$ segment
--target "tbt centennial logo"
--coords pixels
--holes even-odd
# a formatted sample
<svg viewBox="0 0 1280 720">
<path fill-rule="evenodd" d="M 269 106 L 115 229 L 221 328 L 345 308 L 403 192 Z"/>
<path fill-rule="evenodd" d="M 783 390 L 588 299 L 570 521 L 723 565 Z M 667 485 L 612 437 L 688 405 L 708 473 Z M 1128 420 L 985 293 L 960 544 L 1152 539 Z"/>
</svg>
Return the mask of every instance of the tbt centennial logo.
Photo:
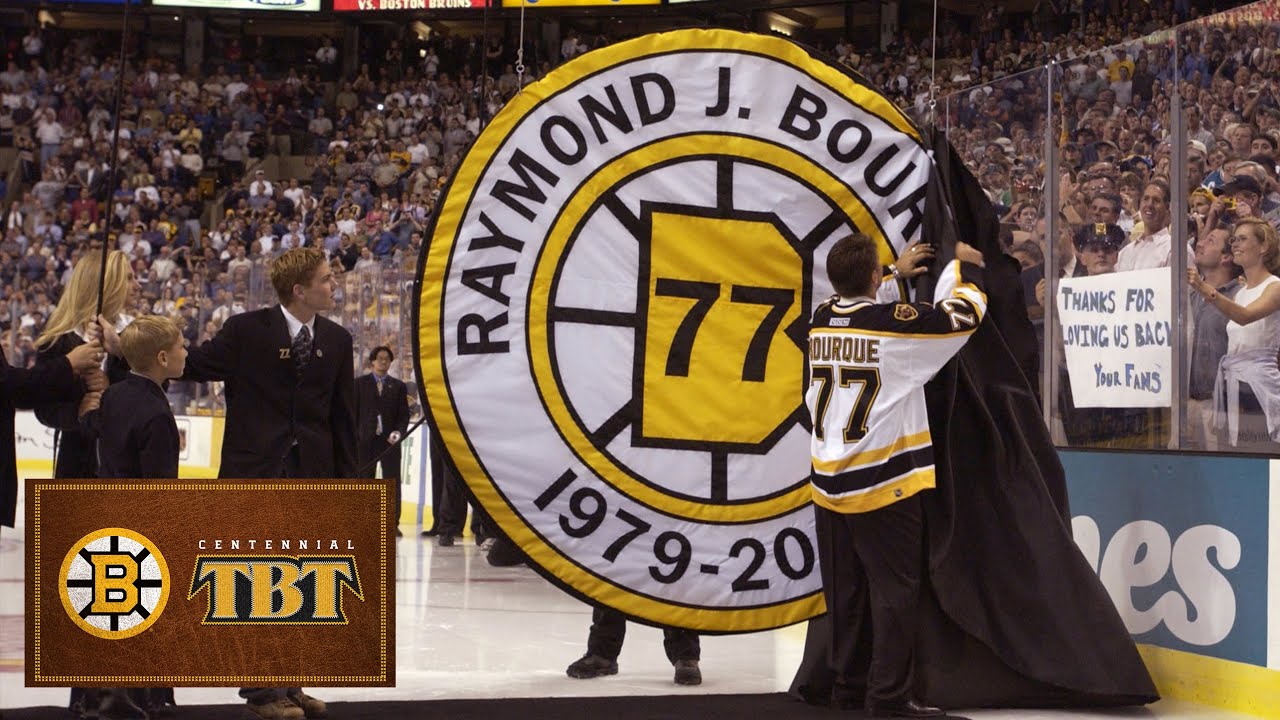
<svg viewBox="0 0 1280 720">
<path fill-rule="evenodd" d="M 394 481 L 313 479 L 143 480 L 142 479 L 26 480 L 25 623 L 24 669 L 29 687 L 230 686 L 234 687 L 335 686 L 395 686 L 395 537 L 386 510 L 394 500 Z"/>
<path fill-rule="evenodd" d="M 649 621 L 710 631 L 750 631 L 798 622 L 823 611 L 808 487 L 809 421 L 802 402 L 807 324 L 816 305 L 831 294 L 822 267 L 834 240 L 857 229 L 879 239 L 886 263 L 921 232 L 930 162 L 915 128 L 893 105 L 851 75 L 783 39 L 718 30 L 690 30 L 646 36 L 586 54 L 558 69 L 507 104 L 468 152 L 443 203 L 421 268 L 418 357 L 429 406 L 453 464 L 494 519 L 544 570 L 573 592 Z"/>
<path fill-rule="evenodd" d="M 99 638 L 116 640 L 137 636 L 155 623 L 165 608 L 171 587 L 169 569 L 159 548 L 142 534 L 124 528 L 107 528 L 86 535 L 71 548 L 62 563 L 60 593 L 63 606 L 74 623 L 83 630 Z"/>
</svg>

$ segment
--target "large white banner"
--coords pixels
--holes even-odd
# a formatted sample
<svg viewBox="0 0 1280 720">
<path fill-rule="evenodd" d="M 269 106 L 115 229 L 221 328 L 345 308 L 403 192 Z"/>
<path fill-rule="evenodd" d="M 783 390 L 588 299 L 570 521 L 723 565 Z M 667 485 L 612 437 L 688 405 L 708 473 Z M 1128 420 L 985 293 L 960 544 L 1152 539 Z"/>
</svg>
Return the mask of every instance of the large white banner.
<svg viewBox="0 0 1280 720">
<path fill-rule="evenodd" d="M 1169 269 L 1159 268 L 1060 280 L 1056 297 L 1073 400 L 1076 407 L 1170 407 L 1172 376 L 1171 292 Z"/>
<path fill-rule="evenodd" d="M 811 507 L 808 414 L 802 403 L 807 325 L 815 306 L 833 293 L 824 271 L 827 254 L 838 238 L 860 230 L 878 241 L 884 263 L 921 235 L 932 164 L 918 132 L 894 105 L 844 70 L 783 39 L 718 30 L 653 34 L 586 54 L 557 69 L 507 105 L 469 150 L 441 204 L 421 272 L 417 360 L 432 416 L 451 461 L 486 510 L 545 573 L 579 595 L 652 623 L 721 632 L 753 631 L 805 620 L 823 610 Z"/>
</svg>

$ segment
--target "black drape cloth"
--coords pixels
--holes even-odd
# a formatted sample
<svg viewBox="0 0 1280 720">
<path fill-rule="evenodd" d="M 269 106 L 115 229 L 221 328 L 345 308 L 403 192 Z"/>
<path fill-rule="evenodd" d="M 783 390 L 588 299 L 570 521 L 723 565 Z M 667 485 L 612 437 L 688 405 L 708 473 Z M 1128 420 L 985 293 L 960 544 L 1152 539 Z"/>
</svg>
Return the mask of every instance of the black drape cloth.
<svg viewBox="0 0 1280 720">
<path fill-rule="evenodd" d="M 980 249 L 985 257 L 989 307 L 986 320 L 962 350 L 926 387 L 937 474 L 937 490 L 923 494 L 928 565 L 920 610 L 915 673 L 918 697 L 929 704 L 947 707 L 1058 707 L 1144 704 L 1158 699 L 1157 691 L 1112 601 L 1072 539 L 1064 471 L 1044 423 L 1033 383 L 1037 376 L 1038 354 L 1033 327 L 1026 314 L 1017 263 L 1003 254 L 998 244 L 997 217 L 977 182 L 939 133 L 931 139 L 938 168 L 926 205 L 926 239 L 938 246 L 940 261 L 952 259 L 957 237 Z M 829 702 L 832 681 L 825 616 L 811 621 L 803 661 L 791 688 L 792 694 L 819 705 Z M 932 297 L 932 281 L 919 285 L 920 297 Z M 869 618 L 864 618 L 860 639 L 870 636 Z"/>
</svg>

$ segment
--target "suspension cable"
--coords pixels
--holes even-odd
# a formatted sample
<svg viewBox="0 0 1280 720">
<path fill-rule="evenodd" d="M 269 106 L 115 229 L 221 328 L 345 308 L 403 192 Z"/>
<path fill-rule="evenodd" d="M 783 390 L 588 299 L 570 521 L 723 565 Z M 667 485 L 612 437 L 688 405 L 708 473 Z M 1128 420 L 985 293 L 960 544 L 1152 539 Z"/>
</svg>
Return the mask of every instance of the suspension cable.
<svg viewBox="0 0 1280 720">
<path fill-rule="evenodd" d="M 938 38 L 937 29 L 938 7 L 938 0 L 934 0 L 933 7 L 933 21 L 931 45 L 932 58 L 931 65 L 931 77 L 929 103 L 930 114 L 931 120 L 937 104 L 937 50 Z"/>
<path fill-rule="evenodd" d="M 518 34 L 519 42 L 516 64 L 515 68 L 517 75 L 518 86 L 517 93 L 523 93 L 525 68 L 524 59 L 525 35 L 525 12 L 526 4 L 525 0 L 521 0 L 519 19 L 519 30 Z"/>
<path fill-rule="evenodd" d="M 111 249 L 110 244 L 111 226 L 115 210 L 115 194 L 120 162 L 119 148 L 124 90 L 124 76 L 126 71 L 130 8 L 133 0 L 126 0 L 124 4 L 121 31 L 122 35 L 116 81 L 115 111 L 110 170 L 107 183 L 105 207 L 106 213 L 103 221 L 101 261 L 98 278 L 98 293 L 95 318 L 102 313 L 104 304 L 107 257 Z"/>
</svg>

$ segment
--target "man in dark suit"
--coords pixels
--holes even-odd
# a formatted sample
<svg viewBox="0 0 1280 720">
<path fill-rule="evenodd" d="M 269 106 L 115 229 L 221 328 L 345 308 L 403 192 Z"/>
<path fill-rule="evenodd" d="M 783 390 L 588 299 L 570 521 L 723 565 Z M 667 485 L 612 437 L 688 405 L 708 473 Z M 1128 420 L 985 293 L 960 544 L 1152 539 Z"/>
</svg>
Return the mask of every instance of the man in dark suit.
<svg viewBox="0 0 1280 720">
<path fill-rule="evenodd" d="M 393 527 L 398 526 L 401 509 L 401 450 L 399 444 L 409 425 L 409 410 L 406 385 L 400 380 L 387 374 L 395 356 L 388 346 L 379 346 L 372 351 L 369 357 L 372 372 L 355 380 L 357 431 L 360 473 L 365 478 L 377 478 L 376 465 L 381 463 L 382 477 L 396 480 L 395 501 L 391 509 L 390 521 Z M 402 534 L 397 527 L 397 536 Z"/>
<path fill-rule="evenodd" d="M 319 314 L 334 309 L 332 273 L 323 252 L 315 247 L 291 249 L 272 262 L 270 277 L 281 303 L 277 306 L 230 317 L 216 336 L 189 353 L 184 380 L 225 382 L 227 409 L 219 478 L 355 478 L 356 451 L 353 340 L 345 328 Z M 242 688 L 240 693 L 253 713 L 264 720 L 298 720 L 325 716 L 326 704 L 294 688 Z"/>
<path fill-rule="evenodd" d="M 318 314 L 334 307 L 332 274 L 323 252 L 315 248 L 297 248 L 284 253 L 272 263 L 271 278 L 282 304 L 230 317 L 215 337 L 189 352 L 184 380 L 226 382 L 227 417 L 219 478 L 355 478 L 356 460 L 353 342 L 350 334 L 340 325 Z"/>
</svg>

